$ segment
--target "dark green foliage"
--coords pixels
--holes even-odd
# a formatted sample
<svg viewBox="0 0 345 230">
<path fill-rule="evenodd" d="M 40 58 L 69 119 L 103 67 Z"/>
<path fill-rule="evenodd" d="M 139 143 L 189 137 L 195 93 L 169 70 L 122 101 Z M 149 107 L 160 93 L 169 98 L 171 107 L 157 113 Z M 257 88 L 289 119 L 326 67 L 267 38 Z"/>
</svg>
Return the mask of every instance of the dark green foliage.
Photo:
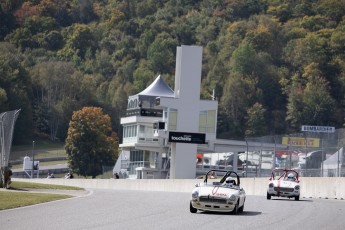
<svg viewBox="0 0 345 230">
<path fill-rule="evenodd" d="M 172 73 L 172 71 L 174 67 L 175 58 L 174 51 L 176 50 L 176 46 L 178 45 L 174 39 L 170 37 L 167 33 L 163 33 L 158 35 L 152 44 L 148 47 L 148 51 L 147 56 L 149 66 L 154 72 L 163 73 Z"/>
<path fill-rule="evenodd" d="M 267 125 L 265 121 L 265 114 L 266 110 L 261 104 L 257 103 L 255 103 L 252 107 L 247 110 L 248 117 L 247 120 L 247 128 L 245 132 L 245 136 L 248 137 L 255 137 L 262 136 L 267 133 L 266 129 Z"/>
<path fill-rule="evenodd" d="M 3 96 L 0 100 L 0 104 L 1 112 L 5 112 L 5 111 L 21 109 L 20 115 L 17 119 L 14 134 L 14 143 L 23 143 L 24 140 L 32 137 L 32 110 L 31 106 L 32 96 L 32 87 L 29 74 L 21 63 L 23 59 L 22 55 L 19 52 L 14 46 L 8 43 L 0 42 L 0 88 Z"/>
<path fill-rule="evenodd" d="M 127 97 L 141 91 L 160 74 L 173 86 L 175 70 L 176 45 L 198 45 L 203 47 L 202 86 L 202 99 L 210 99 L 213 89 L 219 102 L 218 125 L 218 135 L 225 138 L 243 138 L 247 129 L 251 135 L 265 135 L 298 130 L 301 124 L 331 124 L 338 128 L 344 123 L 345 96 L 345 20 L 345 2 L 336 0 L 296 1 L 261 0 L 195 1 L 162 0 L 122 1 L 98 0 L 47 0 L 37 1 L 15 0 L 3 0 L 0 4 L 0 42 L 8 42 L 14 45 L 9 51 L 0 54 L 2 71 L 0 82 L 0 110 L 23 108 L 17 122 L 24 122 L 16 126 L 15 141 L 20 133 L 30 138 L 28 131 L 18 132 L 19 128 L 47 134 L 53 138 L 64 139 L 67 133 L 68 121 L 74 111 L 88 105 L 105 107 L 114 121 L 113 128 L 119 130 L 119 118 L 125 113 Z M 266 126 L 265 133 L 257 133 L 254 127 L 258 119 Z M 261 105 L 265 110 L 264 116 L 255 118 L 256 105 Z M 312 75 L 312 69 L 320 71 Z"/>
<path fill-rule="evenodd" d="M 1 1 L 0 6 L 0 40 L 2 40 L 15 26 L 15 18 L 13 15 L 13 11 L 15 8 L 15 4 L 14 6 L 13 2 L 17 2 L 13 0 L 11 4 L 11 0 L 6 0 L 8 1 Z"/>
</svg>

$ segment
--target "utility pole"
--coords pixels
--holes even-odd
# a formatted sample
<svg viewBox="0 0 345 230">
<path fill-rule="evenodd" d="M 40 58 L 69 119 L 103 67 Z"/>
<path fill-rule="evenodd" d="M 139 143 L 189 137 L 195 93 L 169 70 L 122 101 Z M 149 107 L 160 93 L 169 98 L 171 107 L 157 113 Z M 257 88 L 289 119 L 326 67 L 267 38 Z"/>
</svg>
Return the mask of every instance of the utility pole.
<svg viewBox="0 0 345 230">
<path fill-rule="evenodd" d="M 34 174 L 34 149 L 35 141 L 33 141 L 32 152 L 32 170 L 31 177 L 33 180 Z"/>
</svg>

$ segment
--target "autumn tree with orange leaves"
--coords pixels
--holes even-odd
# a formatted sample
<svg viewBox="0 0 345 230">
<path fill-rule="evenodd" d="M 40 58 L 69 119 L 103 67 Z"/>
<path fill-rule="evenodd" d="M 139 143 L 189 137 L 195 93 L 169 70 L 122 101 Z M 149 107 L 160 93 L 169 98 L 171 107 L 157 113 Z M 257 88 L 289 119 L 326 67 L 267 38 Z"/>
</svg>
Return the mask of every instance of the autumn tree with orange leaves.
<svg viewBox="0 0 345 230">
<path fill-rule="evenodd" d="M 102 166 L 113 166 L 118 156 L 118 138 L 115 132 L 112 131 L 111 126 L 111 120 L 109 116 L 103 113 L 102 109 L 97 107 L 85 107 L 78 111 L 75 111 L 69 124 L 68 133 L 65 145 L 65 149 L 68 156 L 68 164 L 70 169 L 77 174 L 85 177 L 90 176 L 93 178 L 103 173 Z"/>
</svg>

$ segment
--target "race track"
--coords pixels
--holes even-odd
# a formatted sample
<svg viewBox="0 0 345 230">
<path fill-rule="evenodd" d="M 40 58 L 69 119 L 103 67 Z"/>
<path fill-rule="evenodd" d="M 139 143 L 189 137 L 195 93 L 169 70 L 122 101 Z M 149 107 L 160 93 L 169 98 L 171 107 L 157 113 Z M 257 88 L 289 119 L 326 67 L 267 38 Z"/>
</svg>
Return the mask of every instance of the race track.
<svg viewBox="0 0 345 230">
<path fill-rule="evenodd" d="M 158 230 L 174 229 L 179 230 L 196 229 L 200 230 L 229 229 L 289 229 L 318 230 L 316 229 L 340 230 L 345 228 L 345 200 L 309 199 L 303 198 L 299 201 L 275 198 L 268 200 L 262 196 L 247 196 L 244 212 L 238 215 L 199 212 L 195 214 L 189 212 L 190 193 L 128 191 L 103 189 L 92 189 L 90 194 L 86 196 L 10 210 L 0 211 L 0 225 L 2 229 L 20 230 L 24 229 L 33 230 L 46 229 L 73 230 L 78 229 L 82 230 L 89 229 L 117 229 L 126 230 L 130 229 L 151 230 Z"/>
</svg>

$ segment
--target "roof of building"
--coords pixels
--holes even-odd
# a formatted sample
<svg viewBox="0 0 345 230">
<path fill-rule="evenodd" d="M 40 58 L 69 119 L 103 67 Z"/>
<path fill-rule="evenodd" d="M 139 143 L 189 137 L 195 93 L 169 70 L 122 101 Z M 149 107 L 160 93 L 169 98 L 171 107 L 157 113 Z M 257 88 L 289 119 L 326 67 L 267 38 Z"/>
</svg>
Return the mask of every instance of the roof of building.
<svg viewBox="0 0 345 230">
<path fill-rule="evenodd" d="M 155 81 L 149 85 L 146 89 L 137 94 L 137 95 L 154 96 L 170 97 L 174 97 L 174 92 L 167 84 L 160 75 L 155 79 Z"/>
</svg>

